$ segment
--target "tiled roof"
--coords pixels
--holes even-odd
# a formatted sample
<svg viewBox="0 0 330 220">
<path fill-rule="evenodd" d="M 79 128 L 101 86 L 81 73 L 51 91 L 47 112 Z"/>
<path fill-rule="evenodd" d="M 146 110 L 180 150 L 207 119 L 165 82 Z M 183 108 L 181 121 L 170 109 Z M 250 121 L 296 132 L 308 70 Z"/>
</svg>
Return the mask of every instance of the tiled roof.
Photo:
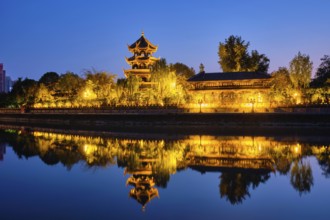
<svg viewBox="0 0 330 220">
<path fill-rule="evenodd" d="M 142 48 L 148 48 L 148 47 L 152 49 L 157 49 L 157 46 L 154 45 L 143 36 L 145 35 L 142 35 L 138 40 L 128 47 L 131 49 L 133 49 L 137 47 Z"/>
<path fill-rule="evenodd" d="M 266 73 L 250 72 L 226 72 L 208 73 L 202 72 L 195 75 L 188 79 L 188 81 L 192 82 L 197 81 L 209 81 L 228 80 L 237 80 L 256 79 L 268 79 L 272 77 L 270 75 Z"/>
</svg>

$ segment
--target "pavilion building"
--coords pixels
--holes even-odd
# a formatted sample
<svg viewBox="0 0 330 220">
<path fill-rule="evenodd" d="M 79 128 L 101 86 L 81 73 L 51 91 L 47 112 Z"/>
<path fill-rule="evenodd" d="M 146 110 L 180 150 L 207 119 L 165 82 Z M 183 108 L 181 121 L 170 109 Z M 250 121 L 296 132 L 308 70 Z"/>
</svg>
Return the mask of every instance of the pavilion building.
<svg viewBox="0 0 330 220">
<path fill-rule="evenodd" d="M 195 102 L 201 105 L 203 104 L 205 109 L 224 109 L 224 111 L 228 111 L 228 109 L 233 109 L 238 112 L 249 111 L 254 111 L 257 109 L 260 111 L 266 111 L 270 106 L 269 97 L 269 93 L 271 86 L 271 77 L 269 74 L 256 72 L 231 72 L 205 73 L 204 71 L 195 75 L 188 79 L 188 83 L 192 86 L 190 91 L 192 95 L 196 99 Z"/>
<path fill-rule="evenodd" d="M 131 69 L 124 70 L 125 77 L 128 78 L 131 76 L 135 76 L 139 78 L 141 86 L 145 87 L 151 84 L 150 80 L 151 78 L 151 71 L 155 62 L 159 60 L 159 58 L 153 57 L 152 54 L 156 52 L 158 48 L 159 47 L 153 44 L 149 41 L 149 40 L 145 38 L 143 31 L 142 34 L 140 38 L 132 44 L 128 45 L 128 49 L 133 55 L 132 57 L 128 58 L 126 58 L 126 62 L 131 66 Z"/>
</svg>

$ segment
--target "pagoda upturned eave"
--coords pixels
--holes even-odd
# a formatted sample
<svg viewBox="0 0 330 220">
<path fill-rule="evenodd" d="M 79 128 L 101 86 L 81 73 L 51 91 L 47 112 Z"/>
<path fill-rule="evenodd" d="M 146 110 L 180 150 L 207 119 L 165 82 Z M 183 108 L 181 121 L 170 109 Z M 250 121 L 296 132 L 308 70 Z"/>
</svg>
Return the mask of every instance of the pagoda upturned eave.
<svg viewBox="0 0 330 220">
<path fill-rule="evenodd" d="M 149 53 L 151 54 L 156 52 L 158 48 L 158 46 L 153 47 L 147 46 L 149 47 L 138 47 L 140 46 L 133 48 L 132 49 L 129 45 L 128 48 L 128 50 L 132 53 L 134 53 L 144 51 L 145 53 Z"/>
<path fill-rule="evenodd" d="M 154 45 L 148 40 L 144 37 L 144 34 L 142 34 L 142 35 L 137 41 L 130 45 L 128 45 L 128 50 L 133 53 L 143 51 L 153 53 L 157 51 L 158 47 L 159 46 Z"/>
<path fill-rule="evenodd" d="M 140 63 L 149 64 L 155 64 L 153 63 L 157 61 L 161 59 L 160 58 L 152 57 L 134 57 L 134 56 L 129 58 L 125 57 L 125 59 L 127 63 L 128 64 L 132 66 L 135 64 L 142 64 Z"/>
<path fill-rule="evenodd" d="M 127 78 L 130 74 L 133 74 L 139 76 L 149 77 L 150 75 L 150 69 L 129 69 L 125 70 L 124 68 L 124 73 Z"/>
</svg>

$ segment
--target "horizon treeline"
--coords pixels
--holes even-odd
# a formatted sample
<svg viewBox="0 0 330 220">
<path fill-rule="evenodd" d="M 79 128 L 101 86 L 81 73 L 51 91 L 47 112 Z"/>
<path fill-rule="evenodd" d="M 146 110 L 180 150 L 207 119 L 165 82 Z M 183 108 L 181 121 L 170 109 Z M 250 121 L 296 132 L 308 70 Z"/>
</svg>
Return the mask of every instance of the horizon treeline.
<svg viewBox="0 0 330 220">
<path fill-rule="evenodd" d="M 68 72 L 61 74 L 54 72 L 47 72 L 37 81 L 29 78 L 19 79 L 14 84 L 11 92 L 7 94 L 0 94 L 0 107 L 14 108 L 23 107 L 91 107 L 114 106 L 147 106 L 154 105 L 161 106 L 168 105 L 183 106 L 187 104 L 196 102 L 195 97 L 189 92 L 192 88 L 187 79 L 196 74 L 194 69 L 182 63 L 168 64 L 164 58 L 155 63 L 151 75 L 149 87 L 141 89 L 140 84 L 141 79 L 135 76 L 117 79 L 117 75 L 103 71 L 91 70 L 86 70 L 82 76 L 72 72 Z M 330 55 L 324 55 L 321 59 L 321 63 L 316 72 L 315 78 L 311 79 L 313 64 L 308 55 L 299 52 L 289 63 L 289 68 L 281 67 L 271 73 L 272 85 L 267 95 L 269 102 L 279 106 L 285 106 L 297 104 L 297 97 L 300 97 L 300 103 L 309 104 L 329 104 L 330 92 Z M 245 42 L 240 36 L 232 36 L 219 43 L 218 51 L 220 68 L 225 72 L 258 72 L 267 73 L 270 61 L 266 55 L 255 50 L 249 51 L 249 42 Z M 204 72 L 204 65 L 200 64 L 200 72 Z"/>
</svg>

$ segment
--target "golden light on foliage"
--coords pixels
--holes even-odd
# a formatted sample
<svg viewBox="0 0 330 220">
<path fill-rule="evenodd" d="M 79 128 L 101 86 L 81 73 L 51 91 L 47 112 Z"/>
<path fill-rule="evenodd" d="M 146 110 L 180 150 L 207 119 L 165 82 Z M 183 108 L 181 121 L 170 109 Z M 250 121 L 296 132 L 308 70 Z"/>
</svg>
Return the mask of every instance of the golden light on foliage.
<svg viewBox="0 0 330 220">
<path fill-rule="evenodd" d="M 96 94 L 90 89 L 87 88 L 83 93 L 83 98 L 88 100 L 95 99 L 96 98 Z"/>
</svg>

